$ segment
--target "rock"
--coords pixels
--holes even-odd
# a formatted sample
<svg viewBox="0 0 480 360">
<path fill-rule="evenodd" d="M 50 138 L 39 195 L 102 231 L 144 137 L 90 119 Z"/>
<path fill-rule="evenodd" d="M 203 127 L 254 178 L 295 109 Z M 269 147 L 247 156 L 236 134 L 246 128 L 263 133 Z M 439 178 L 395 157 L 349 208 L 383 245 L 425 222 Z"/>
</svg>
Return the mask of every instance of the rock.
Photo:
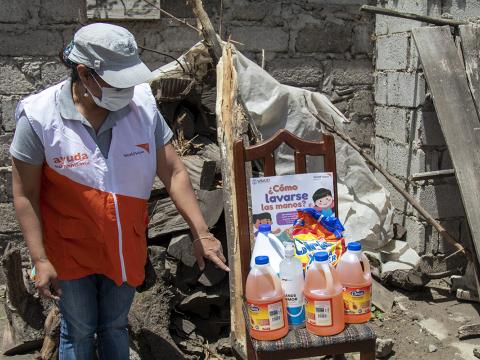
<svg viewBox="0 0 480 360">
<path fill-rule="evenodd" d="M 229 338 L 223 338 L 219 340 L 218 341 L 216 345 L 216 351 L 220 354 L 231 356 L 233 352 L 232 349 L 231 342 Z"/>
<path fill-rule="evenodd" d="M 381 359 L 384 358 L 388 357 L 391 353 L 393 349 L 394 341 L 393 339 L 377 339 L 376 342 L 376 357 Z"/>
<path fill-rule="evenodd" d="M 413 270 L 396 270 L 394 271 L 383 272 L 381 275 L 381 282 L 385 285 L 389 285 L 410 291 L 418 290 L 423 289 L 425 285 L 429 282 L 429 278 L 425 274 L 419 273 Z"/>
<path fill-rule="evenodd" d="M 479 347 L 475 347 L 473 350 L 473 354 L 475 357 L 480 359 L 480 349 Z"/>
<path fill-rule="evenodd" d="M 189 234 L 182 234 L 172 238 L 168 247 L 167 253 L 187 266 L 193 267 L 196 262 L 196 258 L 193 254 L 193 248 L 192 239 Z"/>
<path fill-rule="evenodd" d="M 220 283 L 226 276 L 226 272 L 219 268 L 213 263 L 209 261 L 206 261 L 206 265 L 204 270 L 202 274 L 198 280 L 199 283 L 207 287 L 211 287 L 216 285 Z"/>
<path fill-rule="evenodd" d="M 181 318 L 177 318 L 174 320 L 174 324 L 177 329 L 187 335 L 190 335 L 194 330 L 195 332 L 196 326 L 191 321 Z"/>
<path fill-rule="evenodd" d="M 170 271 L 173 278 L 174 276 L 174 282 L 175 286 L 181 290 L 185 291 L 194 286 L 198 283 L 198 280 L 202 273 L 199 269 L 197 263 L 192 267 L 187 266 L 182 263 L 178 263 L 178 266 L 169 263 L 172 269 Z M 172 272 L 174 265 L 176 272 L 174 273 Z"/>
<path fill-rule="evenodd" d="M 142 359 L 138 353 L 134 350 L 130 348 L 129 360 L 142 360 Z"/>
<path fill-rule="evenodd" d="M 155 360 L 159 358 L 159 354 L 162 354 L 162 358 L 169 359 L 184 359 L 185 356 L 174 341 L 169 333 L 170 323 L 170 318 L 172 306 L 171 301 L 173 295 L 169 289 L 161 279 L 157 279 L 155 286 L 144 292 L 136 294 L 129 315 L 129 327 L 132 345 L 138 352 L 142 360 Z"/>
<path fill-rule="evenodd" d="M 188 311 L 192 313 L 196 314 L 205 319 L 208 319 L 210 316 L 210 307 L 215 306 L 219 307 L 225 305 L 225 298 L 220 295 L 216 294 L 208 294 L 204 291 L 198 291 L 188 296 L 182 300 L 178 307 L 182 311 Z"/>
<path fill-rule="evenodd" d="M 433 344 L 429 344 L 428 347 L 429 354 L 430 353 L 432 353 L 437 351 L 438 349 L 438 347 L 437 346 Z"/>
</svg>

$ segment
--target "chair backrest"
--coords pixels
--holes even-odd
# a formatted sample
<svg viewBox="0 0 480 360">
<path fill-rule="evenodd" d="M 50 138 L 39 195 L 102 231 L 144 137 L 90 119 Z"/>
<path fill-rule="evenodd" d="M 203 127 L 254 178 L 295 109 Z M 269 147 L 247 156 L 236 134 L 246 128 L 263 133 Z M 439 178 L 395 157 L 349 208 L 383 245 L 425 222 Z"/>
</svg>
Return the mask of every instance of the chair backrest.
<svg viewBox="0 0 480 360">
<path fill-rule="evenodd" d="M 275 176 L 275 165 L 274 152 L 281 144 L 285 143 L 294 150 L 295 172 L 297 174 L 306 173 L 306 156 L 323 156 L 324 160 L 324 172 L 333 172 L 334 191 L 335 211 L 338 216 L 338 205 L 335 148 L 333 135 L 323 134 L 323 141 L 310 141 L 301 139 L 285 129 L 281 129 L 272 137 L 266 141 L 255 145 L 245 147 L 243 140 L 237 140 L 234 144 L 234 165 L 236 197 L 237 214 L 239 237 L 239 248 L 241 261 L 242 281 L 243 289 L 245 289 L 246 279 L 248 275 L 251 255 L 251 250 L 250 239 L 252 226 L 249 218 L 248 205 L 249 204 L 246 172 L 245 167 L 245 163 L 257 160 L 263 160 L 264 176 Z"/>
</svg>

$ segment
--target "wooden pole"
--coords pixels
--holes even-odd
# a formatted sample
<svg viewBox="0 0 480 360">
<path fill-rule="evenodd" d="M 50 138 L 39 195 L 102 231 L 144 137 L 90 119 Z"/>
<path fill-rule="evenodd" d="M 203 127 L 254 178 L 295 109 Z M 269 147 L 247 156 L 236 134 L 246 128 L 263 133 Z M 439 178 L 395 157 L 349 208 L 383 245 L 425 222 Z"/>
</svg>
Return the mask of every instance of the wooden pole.
<svg viewBox="0 0 480 360">
<path fill-rule="evenodd" d="M 427 172 L 419 173 L 412 174 L 409 178 L 410 181 L 415 181 L 428 180 L 434 178 L 441 178 L 455 176 L 455 170 L 453 169 L 450 169 L 446 170 L 440 170 Z"/>
<path fill-rule="evenodd" d="M 432 24 L 439 25 L 443 25 L 458 26 L 463 25 L 469 23 L 466 21 L 453 19 L 449 19 L 439 18 L 409 13 L 400 12 L 395 10 L 378 7 L 367 5 L 363 5 L 360 9 L 360 11 L 375 14 L 397 17 L 413 20 L 419 21 Z"/>
<path fill-rule="evenodd" d="M 460 252 L 464 253 L 469 260 L 472 260 L 472 255 L 469 250 L 464 248 L 459 242 L 459 241 L 452 237 L 441 224 L 437 221 L 403 188 L 398 184 L 396 179 L 361 148 L 348 136 L 336 128 L 334 122 L 333 124 L 323 119 L 316 114 L 309 112 L 327 128 L 327 130 L 337 135 L 351 146 L 371 165 L 380 172 L 407 201 L 414 207 L 427 222 L 435 228 L 442 237 Z"/>
<path fill-rule="evenodd" d="M 204 9 L 202 2 L 202 0 L 188 0 L 188 3 L 191 7 L 195 15 L 199 21 L 202 27 L 201 31 L 209 49 L 212 49 L 211 54 L 215 65 L 217 64 L 222 55 L 222 46 L 218 40 L 217 35 L 209 18 L 208 15 Z"/>
</svg>

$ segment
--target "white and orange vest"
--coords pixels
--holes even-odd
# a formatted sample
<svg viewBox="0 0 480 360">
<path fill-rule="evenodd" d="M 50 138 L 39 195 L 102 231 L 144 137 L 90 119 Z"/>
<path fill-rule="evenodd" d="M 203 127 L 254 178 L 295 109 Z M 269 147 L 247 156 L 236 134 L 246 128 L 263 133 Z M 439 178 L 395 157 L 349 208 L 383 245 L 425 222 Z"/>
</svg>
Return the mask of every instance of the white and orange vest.
<svg viewBox="0 0 480 360">
<path fill-rule="evenodd" d="M 154 133 L 156 125 L 156 102 L 147 83 L 136 87 L 129 114 L 118 120 L 112 130 L 112 139 L 107 160 L 102 154 L 95 142 L 79 120 L 62 120 L 59 112 L 58 97 L 63 82 L 25 99 L 20 103 L 34 130 L 43 144 L 45 151 L 40 202 L 45 250 L 61 280 L 77 279 L 92 274 L 103 274 L 119 285 L 126 281 L 133 286 L 139 286 L 144 280 L 144 268 L 147 254 L 145 230 L 148 221 L 147 204 L 156 171 L 156 153 Z"/>
</svg>

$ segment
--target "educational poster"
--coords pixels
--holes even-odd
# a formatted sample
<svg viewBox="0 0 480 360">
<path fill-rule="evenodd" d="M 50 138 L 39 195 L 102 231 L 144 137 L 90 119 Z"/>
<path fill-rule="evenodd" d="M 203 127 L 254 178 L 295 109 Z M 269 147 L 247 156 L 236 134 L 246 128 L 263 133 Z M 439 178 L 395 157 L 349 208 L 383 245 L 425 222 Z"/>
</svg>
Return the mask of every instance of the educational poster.
<svg viewBox="0 0 480 360">
<path fill-rule="evenodd" d="M 334 205 L 335 206 L 333 186 L 333 173 L 314 173 L 255 178 L 250 179 L 251 185 L 252 223 L 256 234 L 260 224 L 271 224 L 272 231 L 277 237 L 281 236 L 283 232 L 291 227 L 296 219 L 297 214 L 296 210 L 300 208 L 311 207 L 319 211 L 325 216 L 329 216 L 335 213 Z"/>
</svg>

